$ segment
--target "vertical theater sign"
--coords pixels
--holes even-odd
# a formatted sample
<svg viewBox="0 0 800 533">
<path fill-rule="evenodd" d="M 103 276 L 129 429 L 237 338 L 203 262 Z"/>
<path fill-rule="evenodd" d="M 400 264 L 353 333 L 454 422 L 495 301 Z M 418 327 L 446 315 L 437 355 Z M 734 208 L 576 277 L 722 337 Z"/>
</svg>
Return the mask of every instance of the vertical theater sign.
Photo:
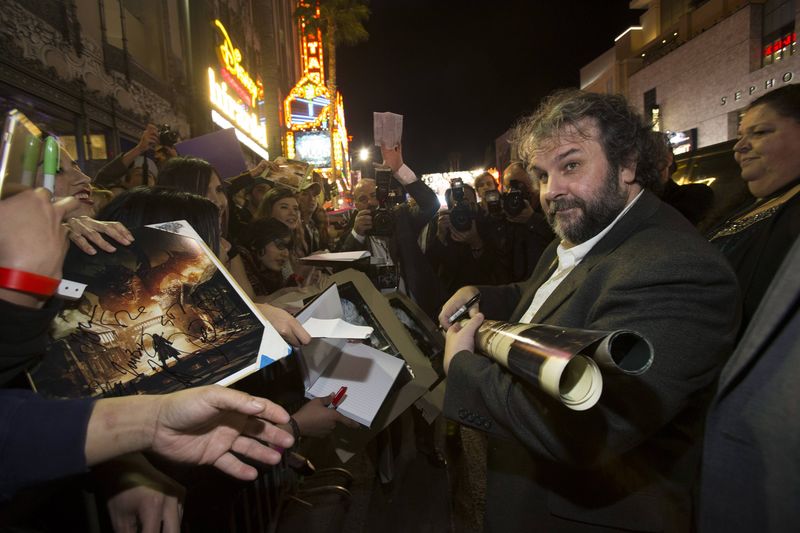
<svg viewBox="0 0 800 533">
<path fill-rule="evenodd" d="M 323 47 L 320 31 L 309 35 L 302 20 L 300 26 L 300 41 L 303 76 L 293 88 L 284 102 L 284 118 L 286 126 L 285 144 L 286 152 L 289 157 L 307 161 L 324 172 L 329 170 L 334 166 L 346 176 L 348 172 L 348 142 L 345 124 L 343 102 L 340 92 L 336 99 L 332 125 L 330 118 L 331 94 L 325 83 Z"/>
<path fill-rule="evenodd" d="M 214 20 L 218 38 L 218 43 L 215 49 L 219 65 L 208 67 L 209 95 L 212 121 L 221 128 L 234 128 L 236 135 L 240 142 L 264 159 L 269 159 L 267 137 L 266 121 L 264 111 L 264 91 L 262 82 L 258 79 L 254 79 L 242 63 L 242 55 L 240 50 L 234 46 L 222 21 Z"/>
</svg>

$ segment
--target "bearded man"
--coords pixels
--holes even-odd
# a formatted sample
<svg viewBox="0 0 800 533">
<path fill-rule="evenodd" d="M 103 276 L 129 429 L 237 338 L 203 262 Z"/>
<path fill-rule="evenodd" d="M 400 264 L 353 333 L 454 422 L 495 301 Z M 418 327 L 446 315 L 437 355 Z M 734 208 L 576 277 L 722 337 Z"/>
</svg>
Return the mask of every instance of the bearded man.
<svg viewBox="0 0 800 533">
<path fill-rule="evenodd" d="M 724 258 L 697 233 L 688 221 L 648 190 L 658 182 L 658 164 L 650 128 L 622 97 L 565 90 L 550 96 L 534 114 L 518 123 L 514 136 L 523 165 L 540 187 L 540 200 L 548 221 L 558 238 L 545 250 L 528 281 L 504 286 L 461 288 L 444 306 L 438 320 L 448 329 L 445 362 L 448 379 L 444 412 L 447 417 L 489 433 L 485 526 L 487 531 L 690 531 L 693 488 L 698 470 L 702 421 L 711 387 L 733 346 L 739 318 L 739 301 L 735 278 Z M 597 330 L 631 329 L 648 338 L 656 354 L 651 368 L 641 376 L 605 374 L 601 400 L 591 410 L 575 411 L 517 378 L 488 357 L 474 353 L 474 333 L 484 317 L 497 320 L 538 323 Z M 480 304 L 470 309 L 470 321 L 452 326 L 447 318 L 479 291 Z"/>
</svg>

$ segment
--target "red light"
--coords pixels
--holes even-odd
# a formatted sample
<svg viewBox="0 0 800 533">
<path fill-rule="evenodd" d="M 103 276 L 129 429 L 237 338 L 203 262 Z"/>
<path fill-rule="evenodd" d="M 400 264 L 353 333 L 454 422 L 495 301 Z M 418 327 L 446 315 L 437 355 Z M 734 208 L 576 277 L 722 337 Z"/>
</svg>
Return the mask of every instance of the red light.
<svg viewBox="0 0 800 533">
<path fill-rule="evenodd" d="M 783 39 L 783 46 L 789 46 L 791 43 L 791 39 L 792 39 L 791 35 L 786 35 Z"/>
<path fill-rule="evenodd" d="M 772 55 L 772 44 L 768 45 L 764 48 L 764 54 L 765 56 L 769 56 Z"/>
</svg>

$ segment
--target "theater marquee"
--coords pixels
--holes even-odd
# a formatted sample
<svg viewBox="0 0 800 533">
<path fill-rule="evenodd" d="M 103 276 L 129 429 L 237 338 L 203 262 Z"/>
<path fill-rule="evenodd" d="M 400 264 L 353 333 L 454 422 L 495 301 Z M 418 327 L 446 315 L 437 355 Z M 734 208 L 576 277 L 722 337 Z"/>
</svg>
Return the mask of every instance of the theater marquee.
<svg viewBox="0 0 800 533">
<path fill-rule="evenodd" d="M 254 152 L 265 159 L 269 159 L 267 137 L 266 120 L 263 112 L 264 100 L 264 90 L 261 81 L 253 78 L 243 65 L 241 51 L 234 46 L 225 27 L 219 20 L 215 20 L 214 25 L 218 31 L 219 41 L 216 51 L 219 62 L 218 67 L 208 67 L 209 98 L 212 108 L 211 114 L 213 122 L 222 128 L 234 128 L 237 138 Z"/>
</svg>

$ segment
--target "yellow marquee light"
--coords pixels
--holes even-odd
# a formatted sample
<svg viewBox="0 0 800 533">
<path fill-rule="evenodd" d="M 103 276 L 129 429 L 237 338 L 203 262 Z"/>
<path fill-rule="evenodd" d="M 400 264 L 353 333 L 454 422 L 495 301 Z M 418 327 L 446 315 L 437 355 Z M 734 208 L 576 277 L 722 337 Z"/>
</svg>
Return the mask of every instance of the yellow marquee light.
<svg viewBox="0 0 800 533">
<path fill-rule="evenodd" d="M 223 42 L 217 49 L 220 60 L 224 66 L 236 80 L 240 83 L 250 96 L 250 106 L 255 107 L 258 100 L 263 98 L 263 86 L 261 82 L 254 80 L 241 64 L 242 56 L 240 49 L 234 47 L 226 30 L 223 24 L 218 19 L 213 22 L 220 32 L 223 38 Z"/>
<path fill-rule="evenodd" d="M 211 103 L 220 113 L 233 122 L 235 126 L 263 147 L 267 147 L 267 136 L 266 125 L 261 123 L 255 113 L 249 110 L 236 98 L 229 93 L 227 83 L 223 80 L 217 81 L 214 69 L 208 67 L 209 89 L 209 98 Z"/>
</svg>

